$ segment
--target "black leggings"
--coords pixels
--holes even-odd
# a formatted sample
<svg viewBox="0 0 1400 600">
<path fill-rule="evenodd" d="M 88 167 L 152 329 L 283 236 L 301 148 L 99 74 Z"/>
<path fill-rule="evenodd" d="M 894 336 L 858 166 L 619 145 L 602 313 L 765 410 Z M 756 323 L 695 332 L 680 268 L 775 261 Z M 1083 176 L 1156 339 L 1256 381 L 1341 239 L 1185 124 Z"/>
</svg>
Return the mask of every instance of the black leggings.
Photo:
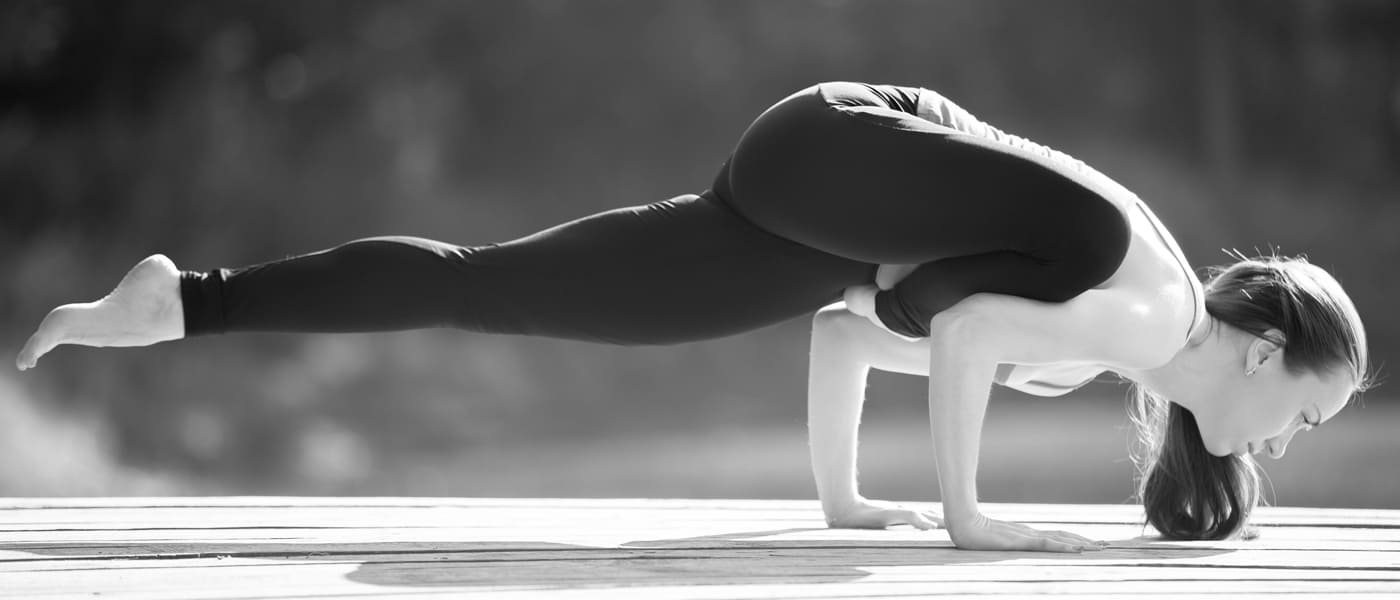
<svg viewBox="0 0 1400 600">
<path fill-rule="evenodd" d="M 462 246 L 411 236 L 361 238 L 326 250 L 245 267 L 181 272 L 186 336 L 237 331 L 358 332 L 447 327 L 490 333 L 534 335 L 619 344 L 672 344 L 738 334 L 805 314 L 840 299 L 845 287 L 872 282 L 878 263 L 921 264 L 907 279 L 876 297 L 877 315 L 889 330 L 923 338 L 930 317 L 974 292 L 994 292 L 1062 302 L 1109 278 L 1126 252 L 1128 232 L 1125 216 L 1083 177 L 1044 157 L 930 122 L 912 114 L 919 89 L 835 82 L 802 89 L 762 113 L 743 135 L 709 190 L 650 204 L 607 210 L 504 243 Z"/>
</svg>

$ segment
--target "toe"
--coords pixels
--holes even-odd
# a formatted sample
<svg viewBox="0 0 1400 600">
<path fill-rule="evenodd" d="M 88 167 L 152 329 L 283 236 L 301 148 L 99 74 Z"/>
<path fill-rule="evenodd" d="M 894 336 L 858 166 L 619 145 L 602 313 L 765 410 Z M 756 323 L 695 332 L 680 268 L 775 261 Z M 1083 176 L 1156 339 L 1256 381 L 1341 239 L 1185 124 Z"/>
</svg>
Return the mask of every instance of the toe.
<svg viewBox="0 0 1400 600">
<path fill-rule="evenodd" d="M 71 305 L 67 305 L 55 309 L 48 314 L 35 332 L 28 340 L 18 355 L 17 364 L 22 369 L 32 368 L 42 356 L 46 354 L 58 345 L 64 343 L 71 333 Z"/>
<path fill-rule="evenodd" d="M 36 363 L 39 357 L 43 355 L 46 351 L 38 333 L 31 336 L 16 358 L 16 366 L 21 370 L 25 370 L 33 367 Z"/>
</svg>

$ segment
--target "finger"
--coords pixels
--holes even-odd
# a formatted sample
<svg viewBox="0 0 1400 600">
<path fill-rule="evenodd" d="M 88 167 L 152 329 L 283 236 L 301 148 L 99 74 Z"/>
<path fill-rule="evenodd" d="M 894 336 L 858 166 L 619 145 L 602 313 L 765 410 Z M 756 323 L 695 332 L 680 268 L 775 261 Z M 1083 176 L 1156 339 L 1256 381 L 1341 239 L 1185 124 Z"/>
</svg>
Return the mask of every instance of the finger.
<svg viewBox="0 0 1400 600">
<path fill-rule="evenodd" d="M 1072 534 L 1066 535 L 1060 535 L 1052 534 L 1047 537 L 1060 542 L 1066 543 L 1072 546 L 1077 546 L 1087 550 L 1098 550 L 1100 548 L 1090 540 Z"/>
<path fill-rule="evenodd" d="M 1082 546 L 1042 535 L 1032 535 L 1013 529 L 1007 532 L 1007 537 L 1014 541 L 1014 549 L 1030 551 L 1066 552 L 1075 553 L 1082 551 Z"/>
<path fill-rule="evenodd" d="M 1051 536 L 1051 539 L 1088 551 L 1097 551 L 1103 549 L 1090 540 L 1086 540 L 1077 536 Z"/>
<path fill-rule="evenodd" d="M 902 512 L 901 519 L 911 525 L 922 530 L 928 530 L 937 528 L 936 524 L 932 522 L 923 515 L 913 510 L 906 510 Z"/>
<path fill-rule="evenodd" d="M 1092 546 L 1096 543 L 1087 537 L 1061 530 L 1042 530 L 1036 529 L 1021 523 L 1011 522 L 1007 523 L 1026 534 L 1038 537 L 1047 535 L 1064 542 L 1074 545 Z"/>
<path fill-rule="evenodd" d="M 944 520 L 941 514 L 931 511 L 923 512 L 923 515 L 940 528 L 946 528 Z"/>
<path fill-rule="evenodd" d="M 1082 551 L 1083 546 L 1054 538 L 1049 536 L 1019 534 L 1026 538 L 1023 543 L 1025 548 L 1029 550 L 1076 553 Z"/>
<path fill-rule="evenodd" d="M 1045 551 L 1056 552 L 1078 553 L 1084 550 L 1084 546 L 1076 544 L 1072 544 L 1064 541 L 1051 538 L 1040 538 L 1040 549 Z"/>
<path fill-rule="evenodd" d="M 1066 547 L 1083 549 L 1088 548 L 1098 549 L 1089 539 L 1062 531 L 1038 530 L 1019 523 L 1008 523 L 1014 526 L 1013 530 L 1020 534 L 1036 540 L 1051 540 Z"/>
<path fill-rule="evenodd" d="M 1107 543 L 1095 540 L 1091 538 L 1076 535 L 1074 538 L 1078 544 L 1084 545 L 1088 549 L 1096 550 L 1101 549 L 1107 545 Z"/>
<path fill-rule="evenodd" d="M 1096 545 L 1095 541 L 1084 536 L 1061 530 L 1053 530 L 1048 532 L 1062 538 L 1067 538 L 1074 543 L 1088 545 Z"/>
</svg>

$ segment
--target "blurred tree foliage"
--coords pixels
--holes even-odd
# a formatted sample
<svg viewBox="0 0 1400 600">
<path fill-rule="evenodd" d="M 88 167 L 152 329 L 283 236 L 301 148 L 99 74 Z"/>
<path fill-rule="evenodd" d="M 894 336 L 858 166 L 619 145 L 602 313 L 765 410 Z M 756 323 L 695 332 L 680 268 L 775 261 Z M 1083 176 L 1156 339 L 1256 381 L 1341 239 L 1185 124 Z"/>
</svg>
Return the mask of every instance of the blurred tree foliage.
<svg viewBox="0 0 1400 600">
<path fill-rule="evenodd" d="M 320 249 L 357 237 L 399 233 L 470 244 L 507 240 L 591 212 L 702 191 L 750 119 L 784 95 L 817 81 L 845 79 L 936 88 L 992 124 L 1069 152 L 1132 187 L 1164 217 L 1197 267 L 1226 261 L 1221 246 L 1305 252 L 1344 281 L 1367 321 L 1375 361 L 1383 361 L 1400 333 L 1389 311 L 1400 250 L 1397 168 L 1400 144 L 1400 4 L 1384 0 L 1191 2 L 837 1 L 333 1 L 11 0 L 0 4 L 0 267 L 0 323 L 13 354 L 49 307 L 102 296 L 139 257 L 163 251 L 184 268 L 230 267 Z M 803 420 L 807 323 L 794 322 L 752 334 L 680 347 L 626 348 L 447 331 L 331 336 L 237 335 L 130 350 L 60 349 L 22 380 L 34 401 L 102 416 L 121 461 L 183 472 L 244 490 L 375 490 L 365 469 L 337 466 L 334 455 L 381 467 L 504 438 L 617 435 L 631 429 Z"/>
</svg>

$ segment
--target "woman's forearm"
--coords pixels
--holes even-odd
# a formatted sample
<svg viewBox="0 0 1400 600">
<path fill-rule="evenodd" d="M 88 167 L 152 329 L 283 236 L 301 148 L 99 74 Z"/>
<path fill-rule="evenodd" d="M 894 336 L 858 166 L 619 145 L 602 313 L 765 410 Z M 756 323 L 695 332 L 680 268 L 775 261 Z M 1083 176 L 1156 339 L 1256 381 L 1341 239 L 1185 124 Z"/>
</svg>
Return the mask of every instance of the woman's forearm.
<svg viewBox="0 0 1400 600">
<path fill-rule="evenodd" d="M 823 511 L 829 520 L 843 507 L 855 501 L 859 494 L 856 480 L 857 442 L 858 429 L 869 367 L 857 354 L 847 331 L 849 324 L 841 322 L 847 312 L 823 310 L 815 317 L 811 339 L 808 398 L 808 426 L 812 466 Z"/>
<path fill-rule="evenodd" d="M 991 387 L 997 364 L 995 358 L 980 345 L 974 331 L 975 323 L 968 319 L 949 315 L 935 318 L 930 322 L 929 387 L 929 413 L 944 515 L 947 520 L 950 532 L 956 535 L 956 522 L 976 516 L 979 512 L 976 487 L 976 476 L 982 427 Z"/>
</svg>

